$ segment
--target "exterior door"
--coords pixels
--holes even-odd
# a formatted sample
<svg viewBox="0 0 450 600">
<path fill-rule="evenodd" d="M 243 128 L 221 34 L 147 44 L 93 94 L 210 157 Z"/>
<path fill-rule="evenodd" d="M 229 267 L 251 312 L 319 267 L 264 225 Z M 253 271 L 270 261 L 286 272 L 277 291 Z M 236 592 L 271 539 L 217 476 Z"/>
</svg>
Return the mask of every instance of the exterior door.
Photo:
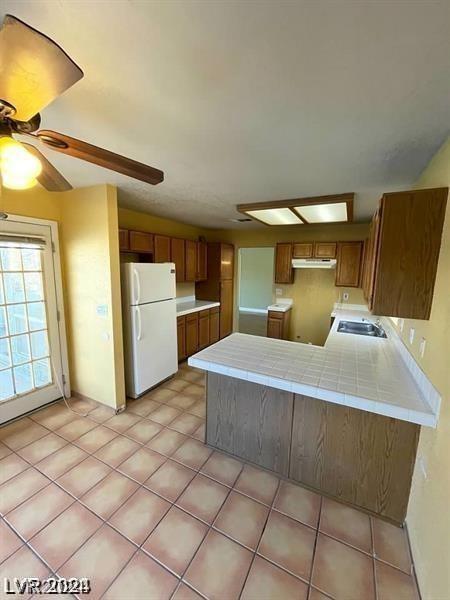
<svg viewBox="0 0 450 600">
<path fill-rule="evenodd" d="M 60 282 L 55 279 L 52 232 L 52 226 L 33 223 L 26 219 L 22 222 L 13 218 L 0 222 L 0 423 L 8 421 L 61 397 L 64 384 L 61 350 L 61 335 L 58 319 L 57 294 L 56 290 Z"/>
</svg>

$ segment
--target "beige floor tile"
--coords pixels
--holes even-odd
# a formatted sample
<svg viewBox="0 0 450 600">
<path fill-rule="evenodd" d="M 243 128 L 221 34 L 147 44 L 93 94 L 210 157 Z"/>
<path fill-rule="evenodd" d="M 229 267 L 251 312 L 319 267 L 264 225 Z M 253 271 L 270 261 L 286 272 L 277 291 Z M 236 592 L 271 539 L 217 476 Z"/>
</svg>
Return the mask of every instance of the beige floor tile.
<svg viewBox="0 0 450 600">
<path fill-rule="evenodd" d="M 34 577 L 43 580 L 50 575 L 50 571 L 45 565 L 25 544 L 0 565 L 0 580 L 2 583 L 2 589 L 0 598 L 5 599 L 27 597 L 18 594 L 17 588 L 12 588 L 16 590 L 16 595 L 3 594 L 3 583 L 6 577 L 14 587 L 14 578 L 18 578 L 19 581 L 25 577 Z"/>
<path fill-rule="evenodd" d="M 187 411 L 189 413 L 204 419 L 206 418 L 206 405 L 204 400 L 198 400 L 198 401 L 188 408 Z"/>
<path fill-rule="evenodd" d="M 204 374 L 190 371 L 186 371 L 182 372 L 181 377 L 187 381 L 198 384 L 204 382 Z"/>
<path fill-rule="evenodd" d="M 182 443 L 188 439 L 186 436 L 170 429 L 164 429 L 147 443 L 146 446 L 155 451 L 166 456 L 171 456 Z"/>
<path fill-rule="evenodd" d="M 378 600 L 419 600 L 419 594 L 413 577 L 401 571 L 379 561 L 375 561 L 375 568 L 377 587 L 377 596 Z"/>
<path fill-rule="evenodd" d="M 0 459 L 1 459 L 11 454 L 12 452 L 12 450 L 6 446 L 6 445 L 1 442 L 0 443 Z"/>
<path fill-rule="evenodd" d="M 188 413 L 183 413 L 170 423 L 170 428 L 175 430 L 186 435 L 191 435 L 202 425 L 203 421 L 200 417 L 195 416 Z"/>
<path fill-rule="evenodd" d="M 95 401 L 87 398 L 77 397 L 78 396 L 73 396 L 67 400 L 67 401 L 71 409 L 75 412 L 82 416 L 89 414 L 99 406 Z M 65 405 L 62 403 L 61 401 L 61 405 Z"/>
<path fill-rule="evenodd" d="M 48 430 L 32 420 L 26 417 L 24 417 L 10 424 L 0 428 L 0 441 L 1 441 L 12 450 L 17 450 L 41 438 L 49 433 Z"/>
<path fill-rule="evenodd" d="M 278 478 L 267 472 L 249 465 L 245 465 L 235 485 L 235 489 L 255 499 L 268 505 L 271 505 L 278 487 L 279 482 Z"/>
<path fill-rule="evenodd" d="M 312 584 L 320 590 L 335 598 L 344 598 L 348 600 L 375 600 L 373 560 L 366 555 L 340 542 L 319 533 L 314 561 L 312 577 Z"/>
<path fill-rule="evenodd" d="M 145 397 L 155 401 L 164 404 L 173 397 L 177 394 L 177 392 L 166 388 L 166 389 L 160 387 L 160 388 L 154 390 L 148 393 Z"/>
<path fill-rule="evenodd" d="M 77 417 L 77 418 L 59 428 L 54 432 L 68 441 L 72 441 L 79 438 L 84 434 L 93 429 L 97 426 L 97 423 L 89 420 L 88 418 Z"/>
<path fill-rule="evenodd" d="M 187 387 L 190 385 L 189 382 L 182 380 L 184 379 L 177 378 L 179 379 L 172 379 L 165 383 L 164 386 L 165 389 L 169 389 L 177 392 L 181 392 Z"/>
<path fill-rule="evenodd" d="M 173 407 L 169 406 L 162 405 L 162 406 L 155 410 L 151 414 L 151 419 L 152 421 L 161 425 L 167 425 L 173 421 L 177 417 L 181 414 L 181 411 Z"/>
<path fill-rule="evenodd" d="M 131 456 L 116 468 L 116 469 L 140 483 L 142 483 L 148 479 L 167 459 L 167 458 L 147 448 L 141 448 Z"/>
<path fill-rule="evenodd" d="M 205 388 L 202 386 L 198 385 L 194 383 L 191 383 L 190 385 L 186 387 L 183 391 L 184 393 L 192 396 L 198 398 L 205 398 Z"/>
<path fill-rule="evenodd" d="M 206 427 L 205 423 L 201 423 L 203 424 L 192 434 L 195 439 L 197 439 L 203 443 L 205 443 L 206 439 Z"/>
<path fill-rule="evenodd" d="M 107 591 L 103 600 L 138 600 L 145 598 L 157 600 L 169 600 L 173 592 L 178 584 L 178 580 L 171 574 L 142 552 L 139 550 Z"/>
<path fill-rule="evenodd" d="M 145 487 L 159 494 L 173 503 L 177 499 L 195 475 L 195 471 L 187 468 L 171 460 L 167 460 L 149 479 L 144 482 Z"/>
<path fill-rule="evenodd" d="M 29 468 L 13 478 L 10 479 L 0 487 L 0 514 L 5 515 L 44 487 L 50 484 L 50 480 L 34 468 Z"/>
<path fill-rule="evenodd" d="M 372 540 L 370 522 L 369 516 L 359 511 L 324 497 L 322 504 L 320 523 L 320 530 L 325 533 L 349 544 L 368 553 L 372 553 Z"/>
<path fill-rule="evenodd" d="M 103 523 L 98 517 L 79 503 L 75 502 L 30 540 L 30 544 L 37 552 L 49 565 L 53 570 L 57 570 L 68 558 L 82 546 L 85 542 Z"/>
<path fill-rule="evenodd" d="M 35 467 L 45 474 L 48 477 L 52 479 L 56 479 L 80 462 L 88 457 L 88 454 L 76 446 L 68 444 L 36 464 Z"/>
<path fill-rule="evenodd" d="M 5 517 L 8 522 L 23 538 L 28 540 L 55 518 L 75 500 L 55 484 L 51 484 L 37 493 L 11 512 Z"/>
<path fill-rule="evenodd" d="M 19 456 L 13 453 L 0 460 L 0 485 L 22 472 L 26 470 L 30 465 Z"/>
<path fill-rule="evenodd" d="M 258 549 L 258 553 L 281 567 L 302 578 L 309 582 L 316 535 L 315 531 L 296 521 L 277 512 L 272 510 L 270 514 L 262 537 Z"/>
<path fill-rule="evenodd" d="M 59 428 L 71 421 L 75 419 L 77 415 L 63 405 L 58 404 L 54 404 L 49 407 L 43 409 L 32 414 L 30 418 L 36 422 L 49 429 L 54 430 Z"/>
<path fill-rule="evenodd" d="M 22 546 L 23 542 L 15 532 L 7 525 L 5 521 L 0 520 L 0 564 L 15 552 Z"/>
<path fill-rule="evenodd" d="M 256 556 L 251 568 L 241 596 L 241 600 L 265 600 L 286 599 L 307 600 L 308 594 L 308 585 L 274 565 L 260 557 Z"/>
<path fill-rule="evenodd" d="M 197 401 L 195 397 L 189 396 L 183 393 L 177 393 L 174 397 L 167 401 L 167 405 L 174 407 L 181 410 L 186 410 L 190 407 L 194 405 Z"/>
<path fill-rule="evenodd" d="M 274 504 L 274 508 L 287 515 L 312 527 L 316 528 L 318 524 L 321 504 L 321 496 L 297 485 L 282 481 L 279 488 Z"/>
<path fill-rule="evenodd" d="M 233 600 L 239 597 L 252 560 L 252 553 L 246 549 L 217 532 L 211 530 L 208 534 L 190 565 L 184 577 L 187 583 L 191 585 L 210 600 Z"/>
<path fill-rule="evenodd" d="M 124 435 L 125 435 L 140 443 L 144 444 L 154 437 L 158 433 L 162 430 L 162 425 L 156 423 L 147 419 L 143 419 L 137 423 L 127 430 Z"/>
<path fill-rule="evenodd" d="M 93 410 L 89 414 L 89 418 L 97 422 L 98 423 L 102 423 L 107 420 L 111 418 L 115 413 L 114 409 L 106 406 L 99 406 Z"/>
<path fill-rule="evenodd" d="M 145 540 L 165 514 L 170 509 L 170 503 L 144 488 L 140 488 L 110 517 L 109 522 L 112 525 L 133 542 L 139 545 Z"/>
<path fill-rule="evenodd" d="M 255 551 L 262 534 L 264 526 L 266 522 L 269 510 L 267 506 L 259 503 L 254 500 L 236 492 L 232 491 L 226 500 L 219 513 L 214 523 L 215 528 L 228 535 L 237 541 Z"/>
<path fill-rule="evenodd" d="M 104 525 L 59 569 L 58 574 L 62 577 L 70 578 L 76 575 L 90 578 L 92 588 L 88 600 L 97 600 L 105 591 L 117 575 L 136 551 L 136 547 L 108 525 Z"/>
<path fill-rule="evenodd" d="M 178 587 L 171 599 L 172 600 L 201 600 L 202 597 L 189 587 L 185 583 L 181 582 Z"/>
<path fill-rule="evenodd" d="M 373 536 L 374 552 L 376 557 L 400 569 L 406 573 L 410 574 L 412 564 L 408 546 L 408 542 L 405 528 L 400 528 L 378 519 L 372 518 L 373 528 Z"/>
<path fill-rule="evenodd" d="M 149 416 L 152 412 L 161 406 L 161 404 L 155 401 L 150 398 L 146 397 L 147 398 L 139 398 L 135 400 L 127 400 L 127 411 L 140 416 L 145 417 Z"/>
<path fill-rule="evenodd" d="M 106 520 L 136 491 L 139 485 L 126 477 L 116 472 L 113 472 L 101 481 L 90 490 L 81 498 L 81 502 L 96 514 Z"/>
<path fill-rule="evenodd" d="M 49 433 L 49 434 L 26 446 L 17 451 L 20 456 L 32 464 L 34 464 L 45 458 L 57 450 L 58 450 L 67 444 L 66 440 L 53 433 Z"/>
<path fill-rule="evenodd" d="M 107 427 L 116 431 L 119 433 L 123 433 L 124 432 L 131 427 L 141 420 L 141 417 L 130 412 L 126 411 L 113 416 L 102 424 Z"/>
<path fill-rule="evenodd" d="M 117 436 L 117 432 L 101 425 L 99 425 L 73 442 L 76 445 L 88 453 L 94 453 Z"/>
<path fill-rule="evenodd" d="M 232 458 L 218 452 L 213 452 L 213 453 L 201 469 L 201 472 L 206 474 L 216 480 L 228 486 L 233 486 L 243 467 L 243 464 Z"/>
<path fill-rule="evenodd" d="M 143 548 L 160 562 L 181 577 L 206 534 L 208 530 L 207 526 L 174 506 L 169 511 L 143 545 Z"/>
<path fill-rule="evenodd" d="M 91 456 L 90 456 L 57 479 L 55 482 L 76 498 L 79 498 L 100 481 L 113 471 L 104 463 Z"/>
<path fill-rule="evenodd" d="M 138 443 L 124 436 L 120 435 L 113 439 L 94 453 L 95 457 L 113 467 L 116 467 L 129 457 L 141 447 Z"/>
<path fill-rule="evenodd" d="M 197 440 L 188 439 L 180 446 L 172 456 L 173 459 L 193 469 L 200 469 L 212 453 L 212 450 Z"/>
<path fill-rule="evenodd" d="M 187 487 L 177 501 L 177 505 L 198 518 L 210 524 L 212 523 L 224 502 L 229 492 L 229 488 L 222 485 L 205 476 L 198 474 Z"/>
<path fill-rule="evenodd" d="M 309 595 L 308 600 L 330 600 L 330 596 L 328 596 L 324 594 L 318 590 L 312 587 L 311 586 L 309 593 Z"/>
</svg>

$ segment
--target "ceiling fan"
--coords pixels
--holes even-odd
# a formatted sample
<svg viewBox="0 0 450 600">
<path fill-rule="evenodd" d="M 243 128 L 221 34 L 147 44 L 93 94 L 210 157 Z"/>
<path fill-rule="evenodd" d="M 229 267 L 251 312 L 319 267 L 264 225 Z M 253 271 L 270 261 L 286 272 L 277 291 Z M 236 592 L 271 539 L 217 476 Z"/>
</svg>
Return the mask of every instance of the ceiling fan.
<svg viewBox="0 0 450 600">
<path fill-rule="evenodd" d="M 16 141 L 13 136 L 17 134 L 30 136 L 51 149 L 154 185 L 163 181 L 164 173 L 160 170 L 60 133 L 48 130 L 39 130 L 41 120 L 40 111 L 83 77 L 83 72 L 53 40 L 11 15 L 6 15 L 0 30 L 0 174 L 3 185 L 15 189 L 30 188 L 38 182 L 49 191 L 67 191 L 73 187 L 34 145 Z"/>
</svg>

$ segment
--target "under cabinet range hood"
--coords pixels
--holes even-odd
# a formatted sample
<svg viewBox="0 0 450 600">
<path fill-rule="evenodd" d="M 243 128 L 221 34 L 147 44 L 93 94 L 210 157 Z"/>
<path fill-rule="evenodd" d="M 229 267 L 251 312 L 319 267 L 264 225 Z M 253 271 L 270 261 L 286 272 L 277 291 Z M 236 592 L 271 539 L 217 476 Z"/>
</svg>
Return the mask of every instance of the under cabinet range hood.
<svg viewBox="0 0 450 600">
<path fill-rule="evenodd" d="M 296 269 L 307 268 L 334 269 L 336 266 L 336 259 L 331 259 L 309 258 L 303 259 L 292 259 L 292 267 Z"/>
</svg>

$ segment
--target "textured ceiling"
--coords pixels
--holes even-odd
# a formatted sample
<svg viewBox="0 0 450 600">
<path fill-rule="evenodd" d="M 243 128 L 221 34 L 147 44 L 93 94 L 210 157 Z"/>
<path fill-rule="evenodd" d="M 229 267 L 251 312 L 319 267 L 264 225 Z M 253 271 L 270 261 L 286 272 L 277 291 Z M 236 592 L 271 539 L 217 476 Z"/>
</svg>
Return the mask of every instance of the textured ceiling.
<svg viewBox="0 0 450 600">
<path fill-rule="evenodd" d="M 208 227 L 237 227 L 229 220 L 238 217 L 235 204 L 355 191 L 355 219 L 366 220 L 372 213 L 381 192 L 410 186 L 450 132 L 450 1 L 296 1 L 132 1 L 0 1 L 1 10 L 15 15 L 58 41 L 86 73 L 83 79 L 44 111 L 42 127 L 61 131 L 165 170 L 165 182 L 153 187 L 47 150 L 45 152 L 75 187 L 107 182 L 118 185 L 120 205 Z"/>
</svg>

